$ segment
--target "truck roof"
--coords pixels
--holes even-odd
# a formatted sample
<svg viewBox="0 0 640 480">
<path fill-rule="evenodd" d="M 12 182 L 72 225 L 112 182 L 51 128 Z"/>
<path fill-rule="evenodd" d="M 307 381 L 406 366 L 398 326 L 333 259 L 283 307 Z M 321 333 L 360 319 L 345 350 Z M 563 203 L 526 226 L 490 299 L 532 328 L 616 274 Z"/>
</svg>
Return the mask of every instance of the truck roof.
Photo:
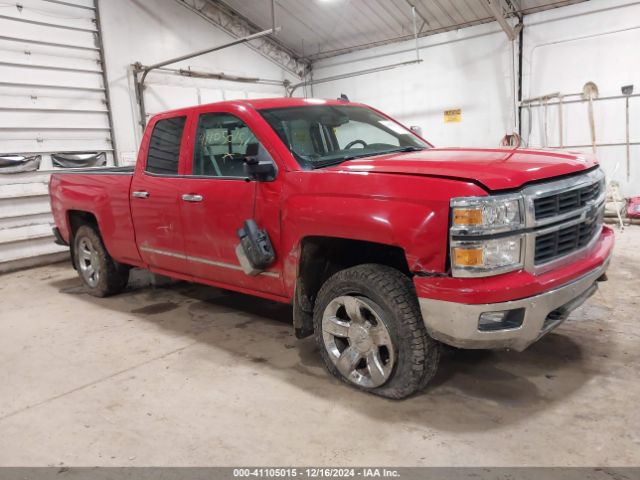
<svg viewBox="0 0 640 480">
<path fill-rule="evenodd" d="M 237 103 L 251 106 L 256 109 L 277 108 L 281 108 L 301 106 L 316 105 L 360 105 L 346 100 L 310 98 L 301 98 L 281 97 L 279 98 L 269 98 L 246 100 L 230 101 L 229 103 L 237 102 Z"/>
<path fill-rule="evenodd" d="M 249 99 L 245 100 L 241 99 L 209 103 L 211 104 L 195 105 L 162 112 L 162 114 L 171 113 L 185 113 L 192 109 L 200 108 L 206 105 L 235 105 L 233 106 L 243 105 L 257 110 L 264 109 L 277 108 L 296 107 L 314 105 L 338 105 L 343 106 L 347 105 L 356 106 L 364 106 L 363 104 L 342 100 L 330 99 L 308 98 L 286 97 L 279 97 L 277 98 L 271 98 Z"/>
</svg>

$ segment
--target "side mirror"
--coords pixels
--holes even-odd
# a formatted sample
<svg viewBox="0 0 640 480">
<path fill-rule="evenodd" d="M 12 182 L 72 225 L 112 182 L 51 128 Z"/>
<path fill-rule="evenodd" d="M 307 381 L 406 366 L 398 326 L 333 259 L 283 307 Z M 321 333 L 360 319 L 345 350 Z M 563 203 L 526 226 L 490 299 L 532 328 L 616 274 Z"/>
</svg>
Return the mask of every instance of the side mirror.
<svg viewBox="0 0 640 480">
<path fill-rule="evenodd" d="M 410 130 L 419 136 L 422 137 L 422 128 L 419 126 L 417 126 L 413 125 L 415 126 L 410 126 Z"/>
<path fill-rule="evenodd" d="M 262 181 L 267 182 L 275 180 L 277 171 L 273 159 L 267 150 L 260 143 L 248 144 L 244 160 L 244 171 L 246 176 L 251 180 Z"/>
</svg>

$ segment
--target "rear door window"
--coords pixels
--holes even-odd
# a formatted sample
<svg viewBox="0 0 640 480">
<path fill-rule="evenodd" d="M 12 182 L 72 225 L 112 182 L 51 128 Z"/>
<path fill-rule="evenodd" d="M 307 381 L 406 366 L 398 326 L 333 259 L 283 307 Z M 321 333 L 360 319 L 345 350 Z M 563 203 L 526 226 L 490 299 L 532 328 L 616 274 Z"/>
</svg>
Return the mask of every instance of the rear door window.
<svg viewBox="0 0 640 480">
<path fill-rule="evenodd" d="M 166 175 L 178 175 L 178 169 L 182 137 L 186 120 L 186 116 L 178 117 L 160 120 L 155 124 L 150 140 L 145 171 L 155 174 Z"/>
</svg>

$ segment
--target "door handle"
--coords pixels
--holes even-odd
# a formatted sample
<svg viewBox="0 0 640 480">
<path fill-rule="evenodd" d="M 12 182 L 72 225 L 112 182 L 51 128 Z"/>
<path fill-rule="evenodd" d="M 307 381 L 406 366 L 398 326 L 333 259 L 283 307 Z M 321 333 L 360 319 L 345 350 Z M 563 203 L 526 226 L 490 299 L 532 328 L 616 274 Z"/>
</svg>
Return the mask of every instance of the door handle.
<svg viewBox="0 0 640 480">
<path fill-rule="evenodd" d="M 200 202 L 203 200 L 203 196 L 198 194 L 183 194 L 181 198 L 185 201 L 190 202 Z"/>
<path fill-rule="evenodd" d="M 132 197 L 137 198 L 145 199 L 149 197 L 149 193 L 145 191 L 133 191 L 132 193 Z"/>
</svg>

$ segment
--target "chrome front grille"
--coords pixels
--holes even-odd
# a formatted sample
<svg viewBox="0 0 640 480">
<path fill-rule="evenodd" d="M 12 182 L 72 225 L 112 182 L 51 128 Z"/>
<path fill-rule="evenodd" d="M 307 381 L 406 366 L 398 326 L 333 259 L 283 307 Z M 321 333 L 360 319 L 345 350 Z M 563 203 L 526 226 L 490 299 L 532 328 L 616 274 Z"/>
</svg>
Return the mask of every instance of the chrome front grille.
<svg viewBox="0 0 640 480">
<path fill-rule="evenodd" d="M 601 222 L 596 218 L 591 218 L 580 223 L 564 227 L 554 231 L 536 236 L 535 246 L 534 263 L 537 265 L 545 263 L 572 253 L 587 246 L 600 230 Z"/>
<path fill-rule="evenodd" d="M 596 182 L 585 186 L 564 192 L 549 195 L 534 199 L 535 216 L 536 220 L 544 219 L 567 213 L 580 208 L 597 199 L 601 195 L 602 186 L 600 182 Z"/>
<path fill-rule="evenodd" d="M 529 230 L 525 235 L 525 268 L 535 273 L 542 273 L 563 264 L 575 260 L 581 253 L 586 251 L 602 230 L 605 193 L 605 182 L 602 170 L 597 169 L 584 174 L 544 183 L 533 185 L 524 189 L 526 224 Z"/>
<path fill-rule="evenodd" d="M 597 167 L 589 171 L 527 185 L 517 192 L 497 193 L 488 197 L 464 197 L 451 199 L 450 238 L 452 275 L 459 277 L 479 277 L 511 272 L 522 269 L 535 275 L 541 274 L 587 257 L 602 232 L 606 188 L 604 172 Z M 482 249 L 483 258 L 472 267 L 454 267 L 453 256 L 456 250 Z M 481 210 L 483 222 L 458 222 L 456 211 Z M 496 222 L 486 221 L 507 216 L 507 205 L 511 212 L 510 222 Z M 488 266 L 485 262 L 485 256 L 496 264 Z"/>
</svg>

